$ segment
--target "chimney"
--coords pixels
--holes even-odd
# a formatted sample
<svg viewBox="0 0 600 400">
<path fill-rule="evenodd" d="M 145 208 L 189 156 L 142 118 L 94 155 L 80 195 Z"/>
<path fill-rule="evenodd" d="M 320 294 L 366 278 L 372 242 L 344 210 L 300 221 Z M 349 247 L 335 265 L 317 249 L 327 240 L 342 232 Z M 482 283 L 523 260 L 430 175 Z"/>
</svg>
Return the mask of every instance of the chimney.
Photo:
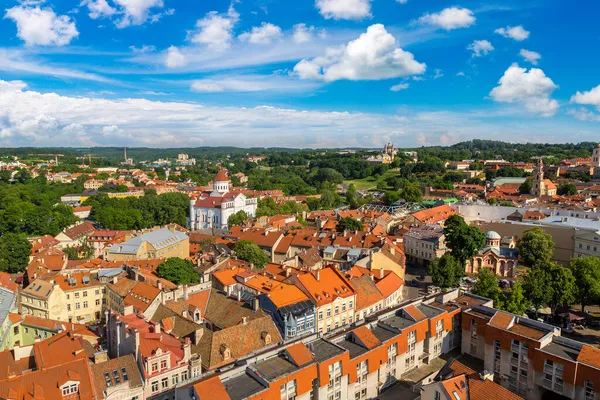
<svg viewBox="0 0 600 400">
<path fill-rule="evenodd" d="M 493 372 L 486 370 L 485 370 L 479 374 L 482 381 L 484 381 L 488 380 L 493 381 L 494 376 Z"/>
<path fill-rule="evenodd" d="M 245 316 L 243 317 L 242 318 L 242 324 L 245 325 L 247 324 L 247 317 Z"/>
<path fill-rule="evenodd" d="M 237 294 L 237 301 L 240 302 L 241 300 L 241 291 L 242 290 L 238 289 Z"/>
<path fill-rule="evenodd" d="M 154 333 L 161 333 L 161 330 L 160 323 L 156 322 L 154 324 Z"/>
<path fill-rule="evenodd" d="M 256 296 L 253 300 L 253 311 L 257 312 L 259 308 L 259 300 Z"/>
<path fill-rule="evenodd" d="M 384 273 L 385 271 L 382 267 L 379 271 L 379 279 L 383 279 L 384 277 Z"/>
<path fill-rule="evenodd" d="M 320 281 L 320 271 L 318 268 L 316 271 L 316 277 L 317 281 Z"/>
<path fill-rule="evenodd" d="M 200 341 L 203 336 L 204 330 L 204 328 L 199 328 L 195 331 L 194 340 L 194 344 L 197 345 L 198 345 Z"/>
<path fill-rule="evenodd" d="M 159 279 L 157 282 L 157 288 L 160 290 L 162 290 L 163 286 L 161 281 Z"/>
<path fill-rule="evenodd" d="M 290 273 L 291 267 L 289 267 L 285 269 L 285 276 L 288 277 L 290 276 Z M 296 266 L 298 265 L 297 260 L 298 260 L 298 256 L 296 254 L 295 258 L 296 256 Z"/>
</svg>

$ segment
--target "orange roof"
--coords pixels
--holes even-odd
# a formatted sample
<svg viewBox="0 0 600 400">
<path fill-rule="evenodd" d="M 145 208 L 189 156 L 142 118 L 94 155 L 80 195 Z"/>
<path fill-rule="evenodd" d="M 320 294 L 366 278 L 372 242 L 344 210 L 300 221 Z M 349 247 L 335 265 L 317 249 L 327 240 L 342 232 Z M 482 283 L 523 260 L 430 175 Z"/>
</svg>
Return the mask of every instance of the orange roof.
<svg viewBox="0 0 600 400">
<path fill-rule="evenodd" d="M 587 345 L 583 345 L 577 358 L 577 361 L 595 368 L 600 369 L 600 349 Z"/>
<path fill-rule="evenodd" d="M 389 296 L 403 287 L 404 282 L 394 271 L 389 271 L 384 277 L 384 278 L 379 280 L 376 284 L 377 287 L 385 299 Z"/>
<path fill-rule="evenodd" d="M 427 318 L 425 314 L 424 314 L 413 305 L 412 304 L 407 306 L 402 309 L 412 318 L 417 322 L 421 321 Z"/>
<path fill-rule="evenodd" d="M 211 291 L 209 290 L 201 290 L 203 291 L 196 292 L 188 295 L 188 299 L 185 301 L 189 305 L 195 307 L 201 310 L 201 315 L 204 315 Z"/>
<path fill-rule="evenodd" d="M 513 393 L 506 388 L 489 379 L 483 380 L 480 378 L 478 374 L 473 374 L 468 377 L 469 400 L 522 400 L 523 398 Z"/>
<path fill-rule="evenodd" d="M 298 276 L 298 280 L 305 288 L 318 307 L 330 303 L 338 297 L 346 298 L 355 295 L 355 291 L 349 281 L 334 267 L 330 266 L 314 272 Z"/>
<path fill-rule="evenodd" d="M 361 327 L 352 331 L 353 335 L 368 349 L 372 349 L 377 346 L 381 344 L 378 338 L 365 326 L 361 326 Z"/>
<path fill-rule="evenodd" d="M 458 214 L 453 208 L 446 204 L 428 209 L 426 209 L 417 212 L 411 215 L 418 220 L 424 223 L 438 223 L 446 220 L 449 216 L 453 215 Z"/>
<path fill-rule="evenodd" d="M 370 307 L 376 304 L 384 299 L 384 297 L 378 289 L 374 281 L 367 275 L 360 276 L 362 277 L 352 279 L 351 282 L 356 293 L 356 310 L 359 311 Z"/>
<path fill-rule="evenodd" d="M 467 374 L 468 375 L 476 373 L 475 371 L 460 362 L 456 360 L 453 360 L 449 367 L 454 373 L 454 376 L 463 374 Z"/>
<path fill-rule="evenodd" d="M 468 400 L 468 391 L 467 380 L 465 375 L 460 375 L 441 382 L 449 397 L 449 398 L 457 400 Z"/>
<path fill-rule="evenodd" d="M 152 302 L 160 293 L 160 289 L 159 289 L 144 282 L 139 282 L 127 295 L 123 300 L 124 304 L 128 305 L 132 305 L 134 308 L 143 312 L 147 309 Z"/>
<path fill-rule="evenodd" d="M 4 287 L 12 292 L 16 292 L 18 287 L 18 285 L 14 282 L 13 282 L 10 274 L 5 272 L 0 272 L 0 286 Z"/>
<path fill-rule="evenodd" d="M 543 181 L 547 189 L 557 189 L 556 185 L 549 179 L 544 179 L 544 181 Z"/>
<path fill-rule="evenodd" d="M 205 380 L 199 382 L 194 385 L 194 389 L 197 395 L 199 400 L 216 399 L 230 400 L 230 397 L 227 392 L 219 377 L 215 375 Z"/>
<path fill-rule="evenodd" d="M 297 286 L 286 284 L 281 284 L 277 288 L 268 294 L 269 298 L 273 303 L 276 307 L 280 308 L 289 305 L 304 301 L 309 299 Z"/>
<path fill-rule="evenodd" d="M 236 284 L 237 282 L 234 277 L 239 273 L 249 271 L 245 268 L 235 266 L 230 268 L 224 269 L 220 271 L 213 272 L 212 276 L 224 286 L 228 286 Z"/>
<path fill-rule="evenodd" d="M 288 353 L 294 364 L 295 364 L 299 367 L 302 367 L 314 361 L 314 355 L 307 347 L 304 343 L 298 343 L 293 345 L 286 348 L 286 352 Z"/>
<path fill-rule="evenodd" d="M 229 181 L 229 179 L 225 170 L 224 169 L 220 169 L 217 173 L 213 179 L 213 182 L 222 181 Z"/>
<path fill-rule="evenodd" d="M 63 291 L 79 290 L 88 287 L 93 287 L 103 285 L 98 281 L 97 277 L 92 275 L 88 272 L 79 272 L 66 275 L 62 275 L 56 276 L 55 281 Z M 84 283 L 84 278 L 89 279 L 88 283 Z"/>
<path fill-rule="evenodd" d="M 510 315 L 510 314 L 498 311 L 497 311 L 495 315 L 493 316 L 489 322 L 490 325 L 503 329 L 508 329 L 514 318 L 514 316 Z"/>
</svg>

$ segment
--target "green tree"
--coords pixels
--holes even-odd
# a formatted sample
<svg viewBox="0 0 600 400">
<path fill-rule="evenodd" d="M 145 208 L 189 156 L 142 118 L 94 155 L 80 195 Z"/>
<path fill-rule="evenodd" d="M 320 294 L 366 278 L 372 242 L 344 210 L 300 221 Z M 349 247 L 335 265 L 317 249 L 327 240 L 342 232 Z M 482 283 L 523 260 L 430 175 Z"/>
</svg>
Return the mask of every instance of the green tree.
<svg viewBox="0 0 600 400">
<path fill-rule="evenodd" d="M 455 287 L 459 284 L 460 280 L 464 273 L 464 268 L 460 261 L 450 254 L 446 254 L 435 260 L 429 265 L 428 272 L 432 279 L 433 283 L 441 288 L 448 288 Z"/>
<path fill-rule="evenodd" d="M 171 257 L 158 265 L 156 272 L 158 276 L 179 285 L 199 282 L 199 274 L 195 271 L 193 263 L 189 260 L 176 257 Z"/>
<path fill-rule="evenodd" d="M 391 205 L 400 200 L 401 196 L 399 191 L 386 191 L 382 197 L 382 201 L 387 205 Z"/>
<path fill-rule="evenodd" d="M 364 230 L 364 227 L 361 222 L 357 219 L 350 217 L 346 217 L 340 219 L 337 224 L 336 230 L 339 232 L 343 232 L 347 230 L 350 231 L 360 231 Z"/>
<path fill-rule="evenodd" d="M 29 257 L 31 249 L 31 245 L 24 235 L 13 233 L 4 233 L 0 238 L 0 271 L 12 273 L 21 272 L 25 270 L 29 262 Z"/>
<path fill-rule="evenodd" d="M 350 184 L 346 192 L 346 201 L 349 205 L 351 209 L 355 209 L 358 205 L 357 192 L 356 188 L 354 184 Z"/>
<path fill-rule="evenodd" d="M 589 257 L 572 259 L 570 265 L 573 275 L 577 284 L 575 292 L 575 299 L 581 306 L 581 311 L 584 312 L 586 306 L 600 299 L 600 258 L 591 256 L 593 257 Z"/>
<path fill-rule="evenodd" d="M 519 315 L 523 315 L 530 305 L 531 304 L 527 298 L 525 297 L 523 287 L 519 281 L 515 281 L 512 287 L 501 293 L 497 307 L 498 307 L 507 312 Z"/>
<path fill-rule="evenodd" d="M 532 187 L 532 181 L 531 179 L 527 179 L 520 185 L 519 189 L 519 193 L 522 194 L 530 194 Z"/>
<path fill-rule="evenodd" d="M 493 300 L 496 306 L 498 306 L 498 302 L 501 293 L 496 275 L 488 268 L 482 268 L 477 275 L 477 280 L 473 286 L 472 293 Z"/>
<path fill-rule="evenodd" d="M 559 186 L 557 190 L 557 194 L 565 196 L 571 196 L 577 194 L 577 190 L 576 186 L 572 183 L 564 183 L 560 185 Z"/>
<path fill-rule="evenodd" d="M 264 268 L 267 263 L 269 262 L 269 258 L 265 252 L 257 245 L 253 242 L 248 240 L 242 240 L 237 243 L 234 247 L 235 253 L 239 259 L 252 263 L 255 267 L 260 268 Z"/>
<path fill-rule="evenodd" d="M 241 210 L 236 213 L 231 215 L 228 220 L 228 227 L 230 228 L 235 225 L 243 225 L 248 219 L 249 218 L 247 214 L 244 210 Z"/>
<path fill-rule="evenodd" d="M 558 307 L 563 305 L 567 306 L 571 305 L 575 300 L 576 286 L 574 276 L 570 269 L 553 262 L 549 262 L 540 266 L 545 269 L 548 277 L 547 284 L 547 289 L 550 295 L 548 305 L 551 308 L 553 316 L 554 315 Z"/>
<path fill-rule="evenodd" d="M 539 266 L 535 266 L 524 276 L 523 283 L 523 288 L 525 296 L 532 304 L 536 311 L 547 305 L 550 300 L 550 293 L 547 289 L 548 280 L 548 276 L 545 270 Z"/>
<path fill-rule="evenodd" d="M 451 254 L 462 263 L 463 267 L 466 261 L 476 254 L 485 245 L 485 234 L 477 227 L 468 225 L 460 215 L 452 215 L 445 222 L 443 231 L 444 231 L 446 246 L 451 250 Z"/>
<path fill-rule="evenodd" d="M 420 203 L 422 199 L 422 193 L 419 187 L 414 185 L 409 185 L 400 191 L 400 198 L 404 199 L 407 202 Z"/>
<path fill-rule="evenodd" d="M 551 235 L 547 234 L 540 227 L 535 227 L 535 228 L 525 231 L 517 244 L 518 254 L 523 263 L 529 266 L 534 266 L 538 264 L 544 264 L 549 262 L 553 255 L 554 247 L 554 243 Z"/>
</svg>

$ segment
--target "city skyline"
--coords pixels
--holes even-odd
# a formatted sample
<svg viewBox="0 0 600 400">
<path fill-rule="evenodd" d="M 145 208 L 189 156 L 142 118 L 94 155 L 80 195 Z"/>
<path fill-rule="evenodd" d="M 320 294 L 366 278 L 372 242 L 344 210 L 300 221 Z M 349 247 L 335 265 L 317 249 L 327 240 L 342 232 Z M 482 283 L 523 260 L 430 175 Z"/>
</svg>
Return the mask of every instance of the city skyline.
<svg viewBox="0 0 600 400">
<path fill-rule="evenodd" d="M 0 146 L 110 146 L 189 147 L 231 145 L 239 147 L 381 147 L 390 140 L 400 147 L 447 145 L 476 138 L 522 142 L 589 142 L 598 137 L 600 86 L 595 74 L 600 57 L 588 49 L 599 40 L 590 17 L 600 10 L 596 4 L 570 5 L 557 1 L 514 2 L 385 0 L 323 0 L 297 2 L 292 13 L 284 1 L 216 1 L 200 4 L 171 0 L 88 0 L 81 2 L 5 1 L 0 48 Z"/>
</svg>

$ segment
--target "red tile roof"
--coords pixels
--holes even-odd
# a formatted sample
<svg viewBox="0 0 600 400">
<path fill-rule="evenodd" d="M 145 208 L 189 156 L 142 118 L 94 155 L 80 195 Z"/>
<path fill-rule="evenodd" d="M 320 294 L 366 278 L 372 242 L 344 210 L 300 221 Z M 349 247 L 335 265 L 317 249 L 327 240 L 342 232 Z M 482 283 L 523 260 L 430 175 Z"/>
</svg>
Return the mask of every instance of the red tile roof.
<svg viewBox="0 0 600 400">
<path fill-rule="evenodd" d="M 378 338 L 365 326 L 361 326 L 361 327 L 356 329 L 352 331 L 352 334 L 369 350 L 381 344 Z"/>
<path fill-rule="evenodd" d="M 583 345 L 581 349 L 577 358 L 577 361 L 591 366 L 595 368 L 600 369 L 600 349 L 587 345 Z"/>
<path fill-rule="evenodd" d="M 298 367 L 302 367 L 314 361 L 314 355 L 307 347 L 304 343 L 298 343 L 288 347 L 285 349 L 288 354 L 292 360 Z"/>
<path fill-rule="evenodd" d="M 490 325 L 503 329 L 508 329 L 514 318 L 514 316 L 500 311 L 497 311 L 495 315 L 493 316 L 489 322 Z"/>
<path fill-rule="evenodd" d="M 197 395 L 199 400 L 219 399 L 226 400 L 230 400 L 230 397 L 227 392 L 219 377 L 220 376 L 212 376 L 212 377 L 194 384 L 194 389 Z"/>
<path fill-rule="evenodd" d="M 427 319 L 426 315 L 424 314 L 413 305 L 412 304 L 407 306 L 402 309 L 412 318 L 417 322 Z"/>
<path fill-rule="evenodd" d="M 440 205 L 442 206 L 435 207 L 428 209 L 422 210 L 412 214 L 413 217 L 420 221 L 424 223 L 438 223 L 446 220 L 449 216 L 453 215 L 458 214 L 453 208 L 448 205 Z"/>
</svg>

